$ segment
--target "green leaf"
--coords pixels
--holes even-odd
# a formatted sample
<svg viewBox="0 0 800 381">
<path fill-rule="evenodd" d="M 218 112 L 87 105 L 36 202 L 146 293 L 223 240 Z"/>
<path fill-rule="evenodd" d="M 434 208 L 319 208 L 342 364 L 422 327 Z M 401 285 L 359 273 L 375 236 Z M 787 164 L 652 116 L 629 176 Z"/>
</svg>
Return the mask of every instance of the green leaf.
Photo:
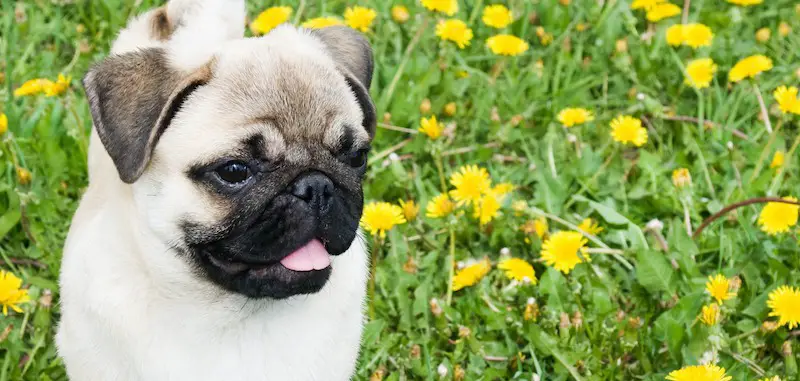
<svg viewBox="0 0 800 381">
<path fill-rule="evenodd" d="M 547 305 L 551 308 L 557 311 L 563 311 L 568 296 L 567 293 L 567 284 L 566 279 L 561 272 L 551 267 L 549 267 L 540 280 L 540 284 L 539 289 L 543 294 L 548 296 Z"/>
<path fill-rule="evenodd" d="M 602 216 L 604 220 L 608 223 L 615 225 L 625 225 L 631 223 L 628 219 L 613 209 L 609 207 L 591 200 L 579 195 L 574 195 L 573 199 L 587 203 Z"/>
<path fill-rule="evenodd" d="M 642 250 L 637 253 L 637 260 L 636 273 L 638 283 L 650 292 L 655 293 L 661 291 L 670 293 L 674 293 L 673 280 L 673 275 L 674 271 L 670 264 L 662 253 L 653 251 Z"/>
<path fill-rule="evenodd" d="M 18 224 L 21 218 L 21 210 L 19 197 L 12 191 L 8 191 L 7 193 L 9 201 L 9 207 L 0 218 L 0 238 L 2 238 Z"/>
</svg>

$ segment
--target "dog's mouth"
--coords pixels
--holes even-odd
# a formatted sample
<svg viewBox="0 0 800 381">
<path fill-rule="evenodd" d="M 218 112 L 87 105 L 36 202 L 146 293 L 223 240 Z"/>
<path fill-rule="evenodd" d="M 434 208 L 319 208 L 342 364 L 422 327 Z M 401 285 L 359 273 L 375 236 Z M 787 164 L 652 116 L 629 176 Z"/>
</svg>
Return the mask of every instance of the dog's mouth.
<svg viewBox="0 0 800 381">
<path fill-rule="evenodd" d="M 284 258 L 277 262 L 265 263 L 255 263 L 220 259 L 212 255 L 208 256 L 210 263 L 231 275 L 240 275 L 245 274 L 255 277 L 265 277 L 275 268 L 279 266 L 289 271 L 301 273 L 319 271 L 324 270 L 329 268 L 331 264 L 331 256 L 322 243 L 317 239 L 313 239 L 306 244 L 285 256 Z"/>
</svg>

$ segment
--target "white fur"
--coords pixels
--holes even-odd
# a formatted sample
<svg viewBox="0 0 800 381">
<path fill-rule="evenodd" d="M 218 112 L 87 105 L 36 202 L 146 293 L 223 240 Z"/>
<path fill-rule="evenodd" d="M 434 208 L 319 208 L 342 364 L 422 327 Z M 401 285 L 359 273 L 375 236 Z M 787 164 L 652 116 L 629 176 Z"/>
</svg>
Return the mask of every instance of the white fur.
<svg viewBox="0 0 800 381">
<path fill-rule="evenodd" d="M 215 205 L 205 202 L 181 171 L 190 160 L 209 155 L 257 129 L 278 144 L 288 144 L 267 125 L 246 126 L 239 129 L 224 129 L 212 124 L 216 110 L 199 106 L 212 104 L 223 95 L 211 85 L 189 98 L 184 109 L 199 111 L 192 113 L 181 111 L 158 144 L 150 167 L 134 185 L 123 184 L 96 133 L 92 134 L 89 157 L 90 184 L 75 215 L 64 250 L 61 278 L 62 318 L 56 340 L 71 381 L 214 381 L 218 380 L 279 381 L 345 381 L 353 374 L 362 331 L 367 264 L 366 249 L 360 234 L 348 251 L 333 259 L 331 279 L 319 293 L 282 300 L 255 300 L 225 291 L 194 274 L 186 260 L 170 249 L 178 234 L 174 221 L 187 213 L 213 221 Z M 293 28 L 282 28 L 274 35 L 248 43 L 230 40 L 241 37 L 244 23 L 243 0 L 173 0 L 167 8 L 171 18 L 185 17 L 185 30 L 179 29 L 167 43 L 148 39 L 147 14 L 133 20 L 116 41 L 111 51 L 117 54 L 154 46 L 167 47 L 172 64 L 189 72 L 222 50 L 218 71 L 224 76 L 226 65 L 236 66 L 243 58 L 253 59 L 252 46 L 275 44 L 275 56 L 286 60 L 311 58 L 334 74 L 334 66 L 314 38 Z M 345 110 L 336 120 L 356 124 L 362 117 L 353 97 L 342 100 Z M 236 123 L 235 116 L 219 121 Z"/>
</svg>

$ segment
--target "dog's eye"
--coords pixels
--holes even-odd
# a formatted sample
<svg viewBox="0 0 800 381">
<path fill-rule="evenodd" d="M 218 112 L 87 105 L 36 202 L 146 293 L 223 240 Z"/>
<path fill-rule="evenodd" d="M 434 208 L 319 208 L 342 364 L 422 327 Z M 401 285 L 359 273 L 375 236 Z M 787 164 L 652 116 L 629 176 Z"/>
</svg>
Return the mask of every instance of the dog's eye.
<svg viewBox="0 0 800 381">
<path fill-rule="evenodd" d="M 347 154 L 345 159 L 346 163 L 354 168 L 360 168 L 364 166 L 367 161 L 367 157 L 368 149 L 360 149 L 360 150 Z"/>
<path fill-rule="evenodd" d="M 252 174 L 248 166 L 241 162 L 233 161 L 222 165 L 215 170 L 220 179 L 227 183 L 236 185 L 247 181 L 252 175 Z"/>
</svg>

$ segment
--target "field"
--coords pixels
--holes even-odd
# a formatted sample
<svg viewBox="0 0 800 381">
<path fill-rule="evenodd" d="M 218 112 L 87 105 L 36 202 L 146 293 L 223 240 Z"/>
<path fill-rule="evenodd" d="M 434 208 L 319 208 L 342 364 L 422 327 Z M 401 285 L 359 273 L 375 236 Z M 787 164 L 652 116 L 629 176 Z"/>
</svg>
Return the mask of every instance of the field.
<svg viewBox="0 0 800 381">
<path fill-rule="evenodd" d="M 377 68 L 371 90 L 380 123 L 369 161 L 363 224 L 377 264 L 357 380 L 663 380 L 694 381 L 799 379 L 800 269 L 798 205 L 775 201 L 775 197 L 800 197 L 800 104 L 796 87 L 800 81 L 800 7 L 792 0 L 753 1 L 689 0 L 670 6 L 655 0 L 355 1 L 248 1 L 252 36 L 285 19 L 298 25 L 322 15 L 363 29 L 373 46 Z M 87 181 L 85 163 L 91 120 L 80 79 L 89 66 L 106 56 L 111 41 L 129 17 L 161 3 L 154 0 L 2 1 L 0 18 L 0 268 L 0 302 L 8 309 L 0 318 L 0 380 L 66 380 L 52 339 L 59 316 L 57 283 L 61 250 L 71 216 Z M 512 18 L 501 8 L 483 9 L 492 3 L 508 6 Z"/>
</svg>

